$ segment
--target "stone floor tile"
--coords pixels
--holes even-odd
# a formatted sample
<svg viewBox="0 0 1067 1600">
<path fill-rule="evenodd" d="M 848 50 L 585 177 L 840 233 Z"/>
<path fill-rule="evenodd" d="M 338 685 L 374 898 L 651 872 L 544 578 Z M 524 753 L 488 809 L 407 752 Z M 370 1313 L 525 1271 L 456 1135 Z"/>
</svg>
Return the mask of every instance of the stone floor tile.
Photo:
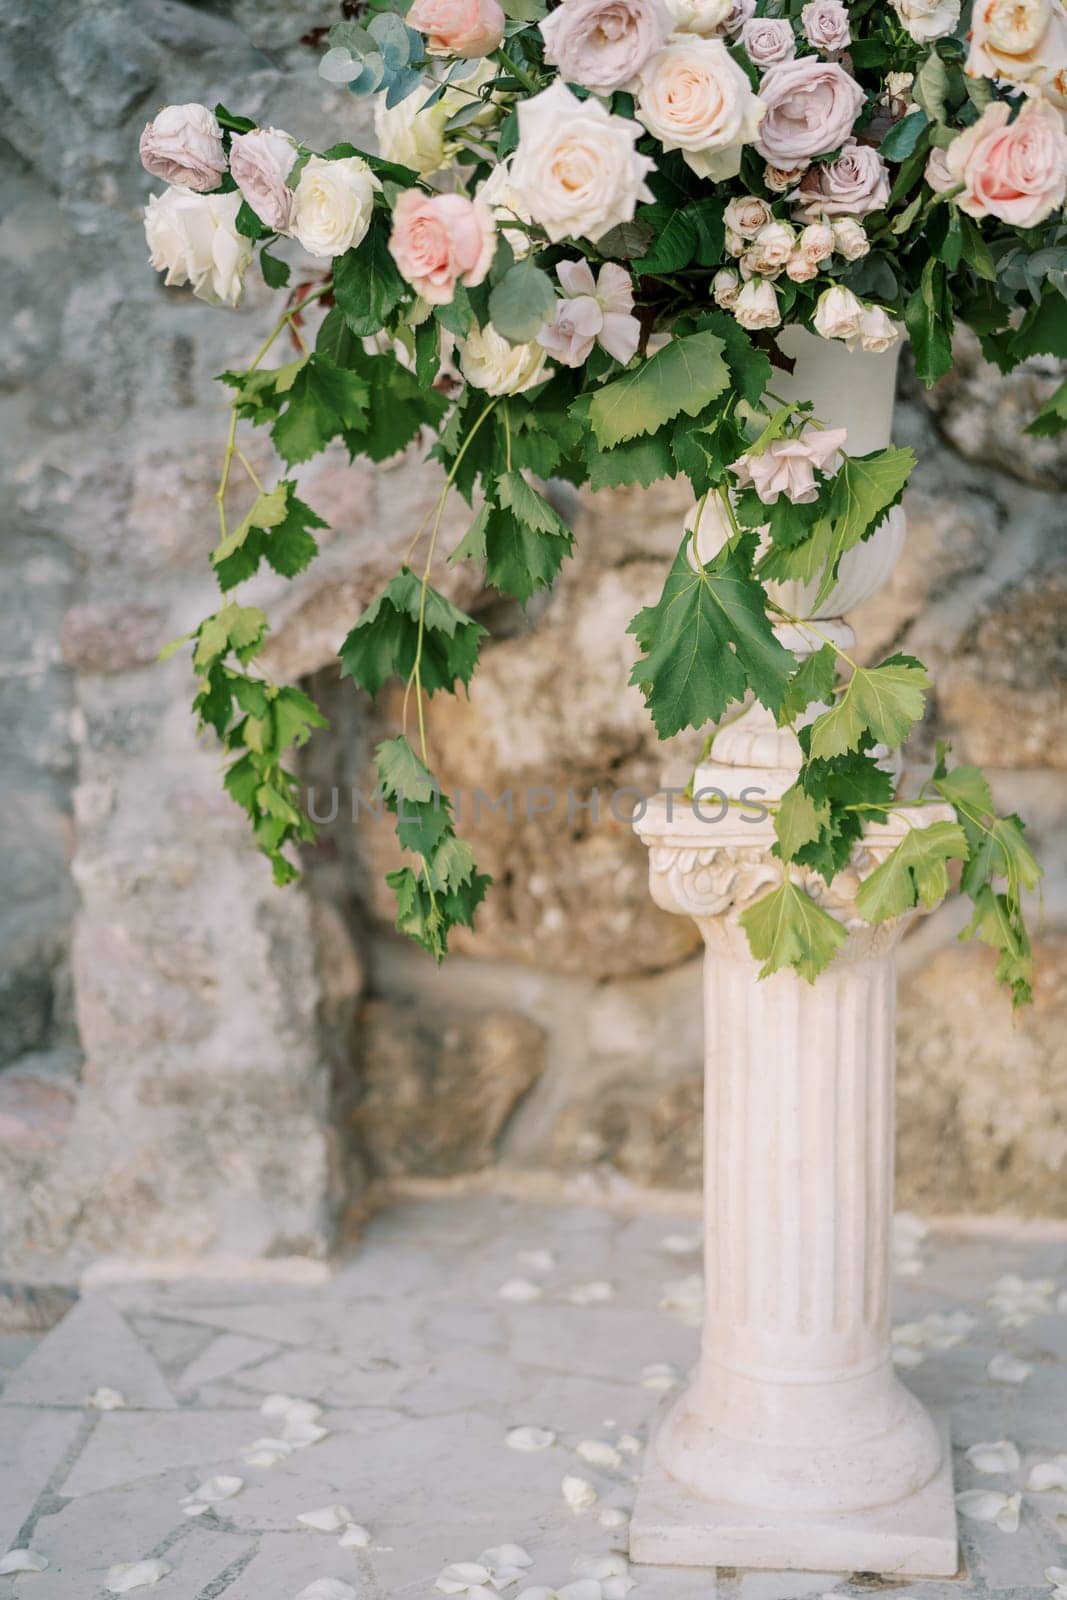
<svg viewBox="0 0 1067 1600">
<path fill-rule="evenodd" d="M 698 1330 L 685 1327 L 675 1319 L 641 1312 L 615 1309 L 611 1304 L 584 1307 L 536 1302 L 507 1310 L 512 1330 L 512 1350 L 517 1363 L 571 1375 L 638 1381 L 642 1367 L 652 1362 L 674 1362 L 684 1369 L 694 1364 L 699 1342 Z"/>
<path fill-rule="evenodd" d="M 507 1410 L 516 1403 L 521 1404 L 530 1385 L 530 1377 L 505 1356 L 481 1350 L 473 1358 L 469 1348 L 447 1353 L 433 1362 L 430 1370 L 405 1386 L 398 1396 L 398 1401 L 407 1411 L 425 1415 L 453 1412 L 467 1408 L 484 1411 Z"/>
<path fill-rule="evenodd" d="M 141 1341 L 152 1353 L 161 1369 L 170 1377 L 175 1377 L 194 1361 L 219 1336 L 214 1329 L 195 1323 L 180 1321 L 171 1316 L 158 1317 L 125 1312 L 126 1319 Z"/>
<path fill-rule="evenodd" d="M 179 1537 L 165 1549 L 164 1558 L 173 1568 L 172 1572 L 147 1594 L 158 1596 L 158 1600 L 194 1600 L 222 1576 L 232 1571 L 234 1582 L 257 1551 L 257 1541 L 194 1523 L 191 1527 L 188 1522 Z M 222 1592 L 230 1592 L 228 1583 Z M 31 1592 L 27 1600 L 34 1600 Z M 289 1600 L 287 1596 L 278 1599 Z"/>
<path fill-rule="evenodd" d="M 523 1421 L 554 1429 L 563 1436 L 579 1438 L 600 1432 L 607 1418 L 613 1419 L 623 1431 L 633 1431 L 645 1427 L 658 1408 L 661 1396 L 640 1386 L 638 1382 L 624 1383 L 586 1378 L 574 1378 L 551 1375 L 542 1378 L 530 1391 L 525 1407 L 510 1406 L 508 1413 L 509 1427 Z"/>
<path fill-rule="evenodd" d="M 175 1382 L 175 1387 L 179 1392 L 199 1389 L 205 1385 L 216 1383 L 253 1364 L 278 1353 L 278 1344 L 240 1334 L 225 1334 L 217 1337 L 183 1370 Z"/>
<path fill-rule="evenodd" d="M 26 1359 L 5 1386 L 3 1402 L 81 1406 L 99 1386 L 108 1386 L 120 1391 L 130 1406 L 158 1409 L 173 1407 L 176 1401 L 152 1355 L 145 1349 L 107 1295 L 98 1291 L 83 1297 Z"/>
<path fill-rule="evenodd" d="M 264 1536 L 254 1557 L 223 1591 L 224 1600 L 291 1600 L 316 1578 L 333 1577 L 349 1582 L 361 1600 L 380 1600 L 363 1575 L 359 1551 L 338 1548 L 336 1540 L 309 1532 L 271 1533 Z M 160 1600 L 166 1599 L 160 1587 Z"/>
<path fill-rule="evenodd" d="M 289 1350 L 275 1358 L 235 1376 L 234 1382 L 241 1387 L 263 1395 L 278 1391 L 313 1400 L 332 1406 L 389 1406 L 395 1402 L 413 1377 L 426 1370 L 425 1362 L 417 1367 L 402 1367 L 387 1357 L 373 1358 L 307 1348 Z"/>
<path fill-rule="evenodd" d="M 0 1390 L 40 1342 L 41 1336 L 33 1333 L 0 1334 Z"/>
<path fill-rule="evenodd" d="M 109 1490 L 75 1499 L 39 1516 L 32 1534 L 31 1546 L 50 1561 L 46 1572 L 19 1581 L 17 1592 L 32 1596 L 34 1600 L 87 1600 L 101 1592 L 108 1567 L 116 1563 L 140 1560 L 156 1554 L 189 1525 L 180 1510 L 180 1498 L 186 1491 L 185 1480 L 176 1474 L 152 1483 Z M 181 1600 L 195 1600 L 196 1589 L 181 1595 Z"/>
<path fill-rule="evenodd" d="M 354 1304 L 307 1295 L 300 1299 L 266 1304 L 253 1300 L 242 1306 L 193 1307 L 183 1313 L 187 1321 L 215 1327 L 218 1331 L 258 1337 L 268 1328 L 274 1342 L 303 1350 L 335 1353 L 356 1364 L 366 1364 L 387 1361 L 393 1366 L 425 1360 L 425 1349 L 416 1331 L 421 1318 L 420 1307 L 402 1302 L 361 1302 Z"/>
<path fill-rule="evenodd" d="M 0 1551 L 8 1548 L 66 1455 L 74 1445 L 84 1426 L 82 1414 L 68 1411 L 52 1411 L 38 1407 L 0 1406 Z"/>
<path fill-rule="evenodd" d="M 185 1467 L 239 1472 L 240 1453 L 265 1431 L 255 1413 L 180 1411 L 163 1412 L 112 1411 L 102 1414 L 90 1439 L 59 1491 L 66 1496 L 81 1496 Z"/>
</svg>

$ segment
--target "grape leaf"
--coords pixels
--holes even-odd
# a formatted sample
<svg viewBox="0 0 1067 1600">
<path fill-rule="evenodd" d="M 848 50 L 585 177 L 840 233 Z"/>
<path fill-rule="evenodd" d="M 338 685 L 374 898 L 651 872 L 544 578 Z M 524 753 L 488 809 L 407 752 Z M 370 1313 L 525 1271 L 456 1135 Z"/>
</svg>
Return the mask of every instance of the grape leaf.
<svg viewBox="0 0 1067 1600">
<path fill-rule="evenodd" d="M 324 528 L 327 524 L 295 494 L 295 482 L 283 479 L 272 491 L 261 493 L 247 517 L 224 538 L 211 554 L 221 588 L 226 591 L 255 574 L 263 557 L 274 570 L 285 576 L 293 576 L 306 568 L 317 552 L 318 545 L 309 528 Z"/>
<path fill-rule="evenodd" d="M 876 668 L 857 667 L 834 707 L 816 719 L 811 728 L 811 755 L 818 757 L 832 757 L 858 748 L 864 732 L 869 730 L 874 739 L 893 749 L 902 744 L 911 728 L 923 715 L 926 690 L 931 682 L 924 666 L 913 658 L 895 654 Z"/>
<path fill-rule="evenodd" d="M 272 427 L 272 438 L 283 459 L 290 465 L 305 461 L 324 449 L 332 439 L 352 429 L 359 430 L 364 424 L 368 394 L 367 385 L 357 373 L 338 366 L 322 352 L 316 351 L 302 364 L 284 393 L 284 407 Z"/>
<path fill-rule="evenodd" d="M 336 303 L 353 333 L 358 336 L 370 336 L 382 330 L 408 289 L 389 250 L 389 223 L 385 213 L 377 212 L 360 247 L 342 254 L 333 264 L 333 291 Z"/>
<path fill-rule="evenodd" d="M 414 669 L 418 646 L 420 609 L 422 605 L 420 581 L 406 566 L 370 605 L 345 640 L 340 650 L 341 676 L 351 676 L 358 686 L 375 695 L 390 676 L 406 680 Z M 456 681 L 468 686 L 477 660 L 480 641 L 487 631 L 430 586 L 426 594 L 420 678 L 423 689 L 430 695 L 443 689 L 453 693 Z"/>
<path fill-rule="evenodd" d="M 926 826 L 912 826 L 889 856 L 862 883 L 856 897 L 857 909 L 868 922 L 877 923 L 901 915 L 918 904 L 930 909 L 940 902 L 949 891 L 948 860 L 966 858 L 967 842 L 961 827 L 956 822 L 938 821 Z"/>
<path fill-rule="evenodd" d="M 817 804 L 799 784 L 795 784 L 782 795 L 773 821 L 777 840 L 776 852 L 782 860 L 792 860 L 801 846 L 816 841 L 829 820 L 829 806 L 824 802 Z"/>
<path fill-rule="evenodd" d="M 779 726 L 794 720 L 813 702 L 828 704 L 832 701 L 836 675 L 836 655 L 831 644 L 825 644 L 815 653 L 804 658 L 790 680 L 779 713 Z"/>
<path fill-rule="evenodd" d="M 499 504 L 487 499 L 451 560 L 470 559 L 484 561 L 487 580 L 502 593 L 512 595 L 524 605 L 538 589 L 550 589 L 562 563 L 573 547 L 573 533 L 549 504 L 517 471 L 500 475 L 495 491 Z"/>
<path fill-rule="evenodd" d="M 763 963 L 759 976 L 765 978 L 784 967 L 792 967 L 811 984 L 826 967 L 836 952 L 847 940 L 847 932 L 840 923 L 786 877 L 778 888 L 754 903 L 740 917 L 753 956 Z"/>
<path fill-rule="evenodd" d="M 682 412 L 694 417 L 729 386 L 730 372 L 723 358 L 723 341 L 708 331 L 674 338 L 662 350 L 597 391 L 589 404 L 589 417 L 599 445 L 606 450 L 639 434 L 653 433 Z"/>
</svg>

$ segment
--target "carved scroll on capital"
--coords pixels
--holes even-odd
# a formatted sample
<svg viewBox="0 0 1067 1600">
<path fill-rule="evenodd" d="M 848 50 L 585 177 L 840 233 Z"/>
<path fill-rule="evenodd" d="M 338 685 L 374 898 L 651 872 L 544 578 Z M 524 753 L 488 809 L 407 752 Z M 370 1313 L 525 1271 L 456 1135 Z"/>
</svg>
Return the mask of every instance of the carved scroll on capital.
<svg viewBox="0 0 1067 1600">
<path fill-rule="evenodd" d="M 682 847 L 672 844 L 650 842 L 650 888 L 653 899 L 664 909 L 696 918 L 716 917 L 728 912 L 740 912 L 780 881 L 781 869 L 761 846 L 740 846 Z"/>
</svg>

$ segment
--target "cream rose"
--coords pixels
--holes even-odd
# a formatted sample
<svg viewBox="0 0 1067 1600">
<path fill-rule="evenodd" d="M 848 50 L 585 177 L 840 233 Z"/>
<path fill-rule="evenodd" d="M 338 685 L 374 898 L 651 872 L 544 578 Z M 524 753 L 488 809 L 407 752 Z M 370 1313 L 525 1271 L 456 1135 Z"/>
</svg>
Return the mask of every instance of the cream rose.
<svg viewBox="0 0 1067 1600">
<path fill-rule="evenodd" d="M 787 168 L 837 148 L 845 142 L 864 103 L 863 89 L 840 65 L 808 56 L 771 67 L 760 82 L 759 97 L 768 109 L 760 127 L 755 147 L 773 164 Z"/>
<path fill-rule="evenodd" d="M 140 137 L 139 152 L 142 164 L 148 172 L 170 184 L 196 192 L 210 191 L 218 187 L 227 166 L 220 125 L 212 112 L 198 102 L 167 106 L 144 129 Z"/>
<path fill-rule="evenodd" d="M 796 40 L 792 25 L 786 18 L 752 18 L 745 22 L 741 35 L 743 46 L 751 62 L 761 70 L 791 59 L 795 56 Z"/>
<path fill-rule="evenodd" d="M 716 39 L 692 39 L 670 44 L 653 57 L 640 75 L 636 107 L 637 117 L 668 151 L 680 148 L 684 160 L 697 175 L 717 182 L 735 176 L 740 168 L 742 148 L 754 140 L 764 111 L 743 69 L 731 58 L 723 41 Z"/>
<path fill-rule="evenodd" d="M 674 32 L 709 37 L 721 33 L 732 10 L 733 0 L 666 0 L 672 19 Z"/>
<path fill-rule="evenodd" d="M 735 319 L 741 326 L 749 330 L 777 327 L 782 320 L 776 292 L 772 282 L 764 278 L 753 278 L 742 286 L 733 308 Z"/>
<path fill-rule="evenodd" d="M 861 216 L 883 209 L 888 201 L 890 189 L 888 171 L 878 150 L 849 138 L 835 160 L 814 165 L 806 172 L 792 201 L 795 217 L 804 221 L 839 215 Z"/>
<path fill-rule="evenodd" d="M 852 217 L 834 218 L 831 226 L 835 251 L 848 261 L 855 261 L 867 255 L 871 248 L 862 224 Z"/>
<path fill-rule="evenodd" d="M 786 266 L 786 273 L 791 281 L 799 283 L 812 281 L 818 275 L 819 269 L 818 264 L 806 257 L 798 250 L 791 257 Z"/>
<path fill-rule="evenodd" d="M 830 258 L 834 251 L 834 234 L 831 226 L 823 222 L 813 222 L 804 227 L 797 243 L 797 249 L 804 259 L 817 265 Z"/>
<path fill-rule="evenodd" d="M 499 234 L 506 239 L 516 259 L 521 259 L 527 255 L 532 247 L 529 235 L 522 229 L 513 224 L 517 221 L 530 225 L 534 220 L 512 184 L 510 157 L 494 166 L 489 176 L 478 188 L 477 197 L 491 210 Z"/>
<path fill-rule="evenodd" d="M 626 86 L 667 39 L 673 20 L 663 0 L 565 0 L 538 25 L 545 42 L 545 62 L 557 67 L 567 81 L 604 94 Z"/>
<path fill-rule="evenodd" d="M 806 160 L 791 166 L 783 167 L 768 163 L 764 170 L 764 182 L 767 188 L 774 193 L 785 193 L 797 186 L 810 164 Z"/>
<path fill-rule="evenodd" d="M 419 109 L 426 96 L 420 91 L 407 96 L 392 107 L 387 107 L 385 93 L 375 95 L 374 122 L 380 153 L 387 160 L 411 168 L 422 176 L 429 176 L 449 164 L 455 147 L 445 134 L 445 126 L 457 108 L 448 102 L 447 94 L 426 109 Z"/>
<path fill-rule="evenodd" d="M 736 272 L 726 267 L 717 271 L 712 281 L 712 294 L 717 306 L 723 309 L 732 309 L 736 304 L 741 286 L 741 280 Z"/>
<path fill-rule="evenodd" d="M 848 342 L 859 338 L 864 312 L 864 305 L 850 289 L 836 284 L 820 295 L 813 320 L 815 329 L 824 339 L 834 339 Z"/>
<path fill-rule="evenodd" d="M 1067 104 L 1067 13 L 1059 0 L 976 0 L 972 17 L 970 50 L 965 69 L 970 76 L 1000 78 L 1012 83 L 1045 87 L 1059 105 Z"/>
<path fill-rule="evenodd" d="M 475 329 L 464 339 L 457 341 L 462 372 L 469 383 L 493 396 L 514 395 L 536 386 L 549 375 L 545 350 L 535 341 L 513 345 L 490 324 L 481 329 Z"/>
<path fill-rule="evenodd" d="M 581 101 L 558 79 L 550 88 L 518 105 L 519 141 L 511 166 L 511 182 L 521 201 L 554 243 L 564 238 L 586 237 L 594 242 L 620 223 L 632 220 L 638 201 L 650 201 L 653 197 L 644 180 L 654 163 L 635 149 L 641 131 L 640 124 L 612 114 L 596 99 Z"/>
<path fill-rule="evenodd" d="M 1067 189 L 1067 134 L 1058 111 L 1041 97 L 1026 100 L 1014 122 L 1008 121 L 1012 109 L 1003 100 L 989 103 L 976 123 L 955 138 L 945 153 L 945 165 L 954 182 L 965 187 L 955 198 L 960 209 L 973 217 L 993 216 L 1016 228 L 1032 228 L 1063 206 Z"/>
<path fill-rule="evenodd" d="M 293 196 L 286 182 L 298 154 L 295 141 L 280 129 L 254 129 L 246 134 L 232 136 L 230 152 L 231 173 L 244 199 L 264 225 L 277 232 L 285 232 L 289 226 Z"/>
<path fill-rule="evenodd" d="M 382 186 L 363 159 L 356 156 L 333 160 L 312 156 L 303 167 L 294 194 L 290 225 L 290 232 L 308 253 L 319 258 L 335 258 L 360 243 L 368 230 L 372 216 L 374 195 Z"/>
<path fill-rule="evenodd" d="M 724 221 L 727 234 L 736 234 L 741 241 L 750 241 L 774 219 L 770 205 L 760 197 L 749 195 L 732 197 L 724 209 Z"/>
<path fill-rule="evenodd" d="M 477 58 L 487 56 L 499 48 L 504 36 L 506 18 L 497 0 L 415 0 L 405 19 L 408 25 L 425 35 L 428 54 L 465 58 Z"/>
<path fill-rule="evenodd" d="M 446 305 L 453 300 L 457 283 L 472 287 L 482 283 L 489 270 L 496 247 L 496 232 L 491 212 L 481 201 L 450 193 L 429 196 L 414 188 L 401 193 L 394 208 L 389 248 L 402 276 L 429 305 Z"/>
<path fill-rule="evenodd" d="M 961 7 L 960 0 L 893 0 L 894 7 L 901 22 L 911 38 L 921 43 L 931 42 L 952 33 L 959 22 Z"/>
<path fill-rule="evenodd" d="M 900 337 L 900 330 L 882 307 L 867 305 L 864 309 L 860 324 L 860 343 L 863 350 L 872 353 L 882 353 L 893 347 Z"/>
<path fill-rule="evenodd" d="M 752 244 L 742 257 L 742 270 L 745 277 L 754 274 L 775 278 L 785 268 L 794 250 L 796 236 L 792 227 L 783 222 L 773 221 L 759 231 Z"/>
<path fill-rule="evenodd" d="M 150 197 L 143 217 L 152 267 L 164 273 L 167 286 L 191 284 L 194 294 L 211 304 L 236 306 L 240 298 L 244 275 L 252 256 L 252 243 L 236 231 L 235 221 L 242 200 L 239 191 L 221 195 L 202 195 L 182 187 L 171 187 L 161 196 Z"/>
</svg>

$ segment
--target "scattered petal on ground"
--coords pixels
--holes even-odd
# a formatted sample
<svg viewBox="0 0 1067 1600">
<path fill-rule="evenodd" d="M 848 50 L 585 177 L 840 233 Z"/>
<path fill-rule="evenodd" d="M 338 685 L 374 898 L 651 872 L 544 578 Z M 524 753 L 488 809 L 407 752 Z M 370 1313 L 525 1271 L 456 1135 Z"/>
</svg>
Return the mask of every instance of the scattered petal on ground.
<svg viewBox="0 0 1067 1600">
<path fill-rule="evenodd" d="M 101 1411 L 108 1411 L 125 1407 L 126 1403 L 124 1395 L 118 1390 L 105 1386 L 100 1386 L 88 1398 L 88 1406 Z"/>
<path fill-rule="evenodd" d="M 629 1573 L 629 1565 L 626 1557 L 618 1553 L 611 1553 L 606 1555 L 596 1556 L 580 1556 L 573 1562 L 572 1571 L 576 1576 L 593 1579 L 601 1582 L 610 1578 L 626 1577 Z"/>
<path fill-rule="evenodd" d="M 625 1526 L 629 1520 L 629 1513 L 617 1507 L 605 1507 L 599 1513 L 598 1520 L 602 1526 L 609 1528 L 617 1528 Z"/>
<path fill-rule="evenodd" d="M 567 1299 L 572 1303 L 579 1306 L 605 1303 L 613 1298 L 614 1292 L 612 1284 L 605 1280 L 594 1280 L 571 1287 L 567 1294 Z"/>
<path fill-rule="evenodd" d="M 677 1368 L 668 1363 L 659 1362 L 646 1365 L 641 1372 L 641 1383 L 646 1389 L 667 1391 L 677 1386 L 680 1381 L 681 1376 Z"/>
<path fill-rule="evenodd" d="M 685 1278 L 665 1284 L 659 1303 L 659 1309 L 672 1313 L 689 1326 L 699 1326 L 703 1319 L 704 1307 L 704 1280 L 700 1274 L 692 1274 Z"/>
<path fill-rule="evenodd" d="M 496 1592 L 491 1586 L 492 1575 L 488 1567 L 480 1562 L 457 1562 L 446 1565 L 435 1580 L 435 1588 L 445 1595 L 462 1595 L 482 1600 L 487 1596 L 494 1600 Z"/>
<path fill-rule="evenodd" d="M 109 1568 L 106 1580 L 106 1587 L 112 1593 L 119 1594 L 155 1584 L 173 1570 L 169 1563 L 159 1559 L 152 1559 L 129 1563 L 119 1563 Z"/>
<path fill-rule="evenodd" d="M 348 1583 L 336 1578 L 327 1577 L 315 1580 L 300 1591 L 294 1600 L 357 1600 L 356 1590 Z"/>
<path fill-rule="evenodd" d="M 297 1522 L 314 1530 L 327 1533 L 340 1532 L 354 1522 L 352 1514 L 344 1505 L 334 1504 L 297 1514 Z"/>
<path fill-rule="evenodd" d="M 587 1508 L 596 1502 L 597 1495 L 593 1485 L 587 1480 L 579 1476 L 567 1475 L 562 1479 L 561 1488 L 564 1499 L 574 1512 L 578 1512 Z"/>
<path fill-rule="evenodd" d="M 506 1436 L 506 1444 L 514 1450 L 522 1452 L 535 1452 L 550 1447 L 555 1441 L 557 1436 L 552 1430 L 528 1425 L 523 1425 L 510 1429 Z"/>
<path fill-rule="evenodd" d="M 341 1548 L 365 1548 L 370 1545 L 371 1539 L 370 1531 L 363 1525 L 353 1522 L 344 1529 L 338 1542 Z"/>
<path fill-rule="evenodd" d="M 1026 1488 L 1034 1492 L 1046 1492 L 1054 1490 L 1067 1490 L 1067 1455 L 1061 1455 L 1050 1460 L 1034 1464 L 1028 1476 Z"/>
<path fill-rule="evenodd" d="M 526 1589 L 518 1596 L 516 1600 L 603 1600 L 602 1586 L 594 1580 L 582 1579 L 568 1583 L 559 1588 L 537 1587 Z"/>
<path fill-rule="evenodd" d="M 996 1314 L 1001 1327 L 1023 1327 L 1035 1316 L 1052 1313 L 1057 1284 L 1052 1278 L 1028 1279 L 1015 1274 L 1005 1274 L 994 1283 L 987 1303 Z"/>
<path fill-rule="evenodd" d="M 243 1458 L 246 1464 L 255 1467 L 270 1467 L 276 1465 L 287 1458 L 295 1447 L 291 1442 L 277 1438 L 265 1437 L 257 1440 L 244 1451 Z"/>
<path fill-rule="evenodd" d="M 976 1521 L 995 1523 L 1002 1532 L 1014 1532 L 1018 1529 L 1021 1505 L 1021 1495 L 1017 1494 L 1011 1496 L 992 1490 L 971 1490 L 956 1495 L 956 1503 L 961 1515 Z"/>
<path fill-rule="evenodd" d="M 542 1287 L 524 1278 L 514 1278 L 506 1281 L 498 1290 L 498 1294 L 501 1299 L 514 1303 L 526 1303 L 539 1299 L 543 1293 Z"/>
<path fill-rule="evenodd" d="M 661 1247 L 666 1253 L 674 1255 L 684 1255 L 697 1253 L 702 1248 L 702 1240 L 698 1234 L 669 1234 L 662 1239 Z"/>
<path fill-rule="evenodd" d="M 627 1433 L 620 1436 L 617 1442 L 618 1449 L 626 1454 L 634 1455 L 639 1454 L 642 1448 L 641 1442 L 638 1438 L 631 1434 Z"/>
<path fill-rule="evenodd" d="M 546 1272 L 551 1271 L 556 1263 L 556 1259 L 552 1251 L 545 1249 L 519 1251 L 517 1259 L 526 1268 L 531 1271 Z"/>
<path fill-rule="evenodd" d="M 585 1460 L 595 1465 L 616 1468 L 622 1466 L 622 1457 L 618 1449 L 608 1442 L 599 1440 L 583 1440 L 576 1446 L 576 1453 Z"/>
<path fill-rule="evenodd" d="M 987 1373 L 990 1378 L 999 1382 L 1016 1385 L 1025 1382 L 1032 1372 L 1032 1367 L 1017 1358 L 1004 1353 L 999 1353 L 990 1360 L 987 1367 Z"/>
<path fill-rule="evenodd" d="M 978 1471 L 984 1473 L 1000 1473 L 1016 1471 L 1020 1465 L 1020 1457 L 1018 1449 L 1011 1441 L 1002 1440 L 998 1441 L 977 1443 L 966 1451 L 967 1458 Z"/>
<path fill-rule="evenodd" d="M 42 1572 L 49 1566 L 48 1559 L 43 1555 L 29 1548 L 18 1548 L 10 1551 L 0 1559 L 0 1576 L 7 1576 L 24 1572 Z"/>
</svg>

